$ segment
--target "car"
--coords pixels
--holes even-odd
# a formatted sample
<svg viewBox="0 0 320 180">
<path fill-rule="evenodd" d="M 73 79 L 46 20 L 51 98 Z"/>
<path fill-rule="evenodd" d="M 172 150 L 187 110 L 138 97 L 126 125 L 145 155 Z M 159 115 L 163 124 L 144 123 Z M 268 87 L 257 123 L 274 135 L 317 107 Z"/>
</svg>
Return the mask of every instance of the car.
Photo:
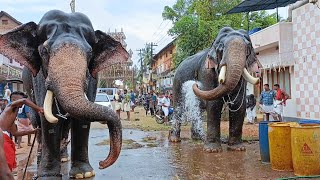
<svg viewBox="0 0 320 180">
<path fill-rule="evenodd" d="M 97 88 L 97 92 L 100 93 L 106 93 L 109 97 L 109 98 L 112 102 L 114 98 L 114 96 L 117 92 L 117 88 Z"/>
<path fill-rule="evenodd" d="M 111 102 L 109 98 L 108 94 L 104 93 L 97 93 L 95 101 L 96 104 L 100 104 L 100 105 L 109 107 L 109 108 L 113 109 L 112 106 Z"/>
</svg>

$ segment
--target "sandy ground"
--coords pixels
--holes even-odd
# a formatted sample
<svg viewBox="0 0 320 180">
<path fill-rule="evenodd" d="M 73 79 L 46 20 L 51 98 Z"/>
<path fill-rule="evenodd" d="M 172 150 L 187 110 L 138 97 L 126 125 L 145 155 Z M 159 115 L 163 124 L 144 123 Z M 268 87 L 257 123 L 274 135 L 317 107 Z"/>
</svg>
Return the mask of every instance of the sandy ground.
<svg viewBox="0 0 320 180">
<path fill-rule="evenodd" d="M 170 126 L 166 126 L 162 124 L 157 124 L 154 118 L 149 114 L 146 117 L 145 110 L 141 107 L 136 107 L 135 112 L 131 112 L 131 121 L 122 120 L 122 125 L 124 129 L 138 129 L 146 132 L 159 131 L 169 131 L 171 127 Z M 27 139 L 26 135 L 23 139 L 22 148 L 16 151 L 17 156 L 17 160 L 18 166 L 15 171 L 19 174 L 21 178 L 26 164 L 31 147 L 26 145 Z M 243 128 L 243 140 L 258 140 L 258 124 L 245 124 Z M 224 137 L 228 135 L 228 131 L 229 125 L 227 121 L 222 121 L 221 125 L 222 135 Z M 92 123 L 91 128 L 96 129 L 107 128 L 107 125 L 102 124 L 98 123 Z M 189 136 L 190 125 L 182 126 L 183 136 Z M 35 159 L 36 155 L 36 151 L 37 143 L 36 142 L 31 155 L 31 161 Z M 126 119 L 126 112 L 121 112 L 121 119 Z M 258 115 L 258 120 L 261 119 L 262 115 Z M 32 140 L 33 138 L 35 136 L 32 136 Z M 206 123 L 203 124 L 206 126 Z"/>
</svg>

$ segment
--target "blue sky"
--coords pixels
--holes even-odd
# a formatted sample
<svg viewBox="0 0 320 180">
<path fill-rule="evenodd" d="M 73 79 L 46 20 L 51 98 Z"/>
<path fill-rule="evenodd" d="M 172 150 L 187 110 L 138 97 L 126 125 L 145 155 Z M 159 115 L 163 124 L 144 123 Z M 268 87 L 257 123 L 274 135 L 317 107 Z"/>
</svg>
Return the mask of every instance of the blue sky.
<svg viewBox="0 0 320 180">
<path fill-rule="evenodd" d="M 173 25 L 168 21 L 163 21 L 161 13 L 162 15 L 163 7 L 167 5 L 172 6 L 176 0 L 76 0 L 76 11 L 84 13 L 90 18 L 95 29 L 98 29 L 104 31 L 114 31 L 116 28 L 119 32 L 122 28 L 127 38 L 126 41 L 128 45 L 128 50 L 131 49 L 134 53 L 132 60 L 137 64 L 138 58 L 136 50 L 144 47 L 145 43 L 153 42 L 157 43 L 156 52 L 159 50 L 173 39 L 167 35 L 168 29 Z M 0 0 L 1 5 L 0 9 L 5 11 L 23 23 L 29 22 L 30 21 L 39 22 L 43 14 L 48 11 L 54 9 L 58 9 L 66 12 L 70 12 L 70 0 Z M 287 8 L 281 8 L 279 12 L 282 17 L 287 17 Z"/>
</svg>

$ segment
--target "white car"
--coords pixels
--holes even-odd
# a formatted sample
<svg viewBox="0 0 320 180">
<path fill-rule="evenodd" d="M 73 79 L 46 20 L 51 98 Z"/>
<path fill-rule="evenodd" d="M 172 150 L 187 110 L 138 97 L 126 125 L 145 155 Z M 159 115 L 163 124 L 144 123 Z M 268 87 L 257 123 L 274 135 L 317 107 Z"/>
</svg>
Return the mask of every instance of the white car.
<svg viewBox="0 0 320 180">
<path fill-rule="evenodd" d="M 113 109 L 112 106 L 111 102 L 109 98 L 108 94 L 104 93 L 97 93 L 96 96 L 95 103 L 98 104 L 103 105 L 101 106 L 106 106 L 112 109 Z"/>
</svg>

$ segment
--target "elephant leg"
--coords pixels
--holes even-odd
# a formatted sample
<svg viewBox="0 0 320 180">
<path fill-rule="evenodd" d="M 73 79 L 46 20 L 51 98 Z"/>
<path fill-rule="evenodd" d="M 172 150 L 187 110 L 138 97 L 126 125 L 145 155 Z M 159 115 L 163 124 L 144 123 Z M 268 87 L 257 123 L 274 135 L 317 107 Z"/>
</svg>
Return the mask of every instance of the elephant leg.
<svg viewBox="0 0 320 180">
<path fill-rule="evenodd" d="M 62 179 L 62 175 L 60 173 L 61 168 L 60 161 L 60 146 L 61 120 L 56 124 L 52 124 L 47 121 L 43 118 L 41 122 L 42 128 L 42 152 L 41 159 L 40 168 L 38 168 L 38 178 L 39 180 L 43 179 L 50 180 L 57 180 Z"/>
<path fill-rule="evenodd" d="M 91 177 L 95 175 L 92 167 L 89 162 L 88 155 L 88 142 L 90 126 L 90 122 L 83 120 L 75 119 L 71 119 L 71 169 L 69 173 L 70 177 L 79 179 Z"/>
<path fill-rule="evenodd" d="M 208 102 L 207 107 L 207 135 L 204 147 L 204 151 L 207 152 L 211 153 L 212 152 L 222 152 L 221 141 L 220 123 L 221 121 L 221 112 L 223 104 L 224 103 L 220 100 L 214 100 L 216 101 L 212 101 Z"/>
<path fill-rule="evenodd" d="M 245 114 L 245 105 L 243 105 L 238 111 L 234 112 L 229 111 L 229 135 L 228 146 L 228 150 L 235 151 L 245 151 L 245 148 L 243 144 L 242 143 L 242 131 Z M 236 105 L 233 107 L 230 108 L 234 109 L 240 106 L 240 103 Z"/>
<path fill-rule="evenodd" d="M 70 160 L 68 152 L 68 147 L 67 149 L 68 143 L 69 132 L 71 127 L 71 123 L 69 119 L 64 121 L 63 120 L 62 129 L 61 146 L 61 161 L 62 163 L 66 162 Z"/>
</svg>

